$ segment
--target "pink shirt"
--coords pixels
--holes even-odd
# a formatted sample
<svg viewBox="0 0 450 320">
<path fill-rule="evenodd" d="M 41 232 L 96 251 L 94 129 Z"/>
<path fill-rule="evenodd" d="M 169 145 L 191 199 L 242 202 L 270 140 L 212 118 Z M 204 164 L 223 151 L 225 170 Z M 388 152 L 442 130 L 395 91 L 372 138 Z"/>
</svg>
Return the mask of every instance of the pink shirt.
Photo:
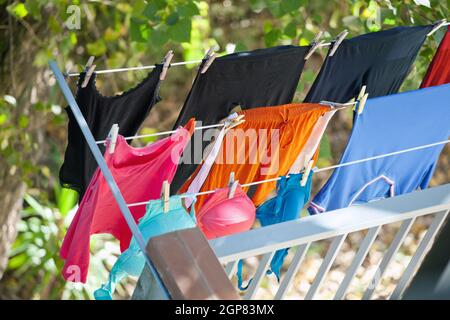
<svg viewBox="0 0 450 320">
<path fill-rule="evenodd" d="M 192 118 L 185 126 L 169 137 L 165 138 L 141 148 L 134 148 L 127 143 L 123 136 L 118 136 L 114 153 L 110 154 L 107 147 L 104 158 L 126 202 L 131 203 L 156 199 L 160 197 L 162 184 L 164 180 L 172 181 L 181 155 L 191 136 L 195 126 L 195 122 Z M 89 264 L 90 252 L 90 235 L 94 234 L 107 233 L 111 234 L 120 241 L 121 252 L 128 248 L 131 238 L 131 232 L 100 170 L 97 169 L 89 185 L 64 239 L 60 252 L 65 264 L 62 272 L 65 279 L 74 282 L 86 282 Z M 136 222 L 145 214 L 146 205 L 129 208 Z"/>
</svg>

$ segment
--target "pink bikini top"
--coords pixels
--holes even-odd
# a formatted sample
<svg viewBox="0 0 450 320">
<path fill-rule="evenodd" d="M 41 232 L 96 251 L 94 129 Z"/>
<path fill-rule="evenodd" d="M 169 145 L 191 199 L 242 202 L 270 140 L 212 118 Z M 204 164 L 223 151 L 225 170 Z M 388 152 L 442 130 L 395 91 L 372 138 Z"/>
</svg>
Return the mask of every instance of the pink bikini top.
<svg viewBox="0 0 450 320">
<path fill-rule="evenodd" d="M 228 188 L 220 189 L 209 196 L 200 210 L 197 215 L 197 221 L 199 226 L 204 233 L 207 239 L 210 239 L 229 235 L 240 232 L 248 231 L 252 226 L 255 219 L 256 209 L 253 203 L 240 186 L 237 186 L 234 196 L 230 199 L 228 198 L 229 190 Z"/>
</svg>

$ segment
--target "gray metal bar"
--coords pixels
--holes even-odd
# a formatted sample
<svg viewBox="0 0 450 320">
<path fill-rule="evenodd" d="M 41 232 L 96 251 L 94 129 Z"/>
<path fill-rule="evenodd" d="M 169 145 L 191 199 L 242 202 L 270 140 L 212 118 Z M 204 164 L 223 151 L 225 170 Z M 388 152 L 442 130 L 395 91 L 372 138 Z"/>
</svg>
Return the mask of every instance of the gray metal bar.
<svg viewBox="0 0 450 320">
<path fill-rule="evenodd" d="M 326 215 L 316 215 L 264 227 L 211 240 L 209 242 L 219 260 L 223 263 L 245 258 L 257 256 L 280 249 L 294 247 L 306 243 L 331 238 L 343 234 L 371 228 L 381 224 L 383 225 L 402 221 L 412 218 L 450 209 L 450 183 L 378 201 L 369 202 L 363 206 L 353 206 L 328 212 Z"/>
<path fill-rule="evenodd" d="M 356 254 L 354 259 L 353 259 L 352 263 L 347 271 L 345 276 L 335 295 L 334 300 L 342 300 L 345 296 L 353 278 L 354 278 L 358 269 L 361 265 L 367 255 L 367 254 L 378 234 L 381 228 L 381 225 L 369 229 L 367 233 Z"/>
<path fill-rule="evenodd" d="M 229 278 L 231 279 L 232 278 L 238 264 L 239 260 L 234 260 L 236 261 L 232 261 L 228 263 L 227 264 L 225 270 L 226 273 L 228 277 Z"/>
<path fill-rule="evenodd" d="M 435 216 L 432 222 L 420 244 L 403 274 L 390 298 L 390 299 L 395 300 L 400 299 L 404 291 L 408 285 L 420 265 L 422 261 L 432 244 L 436 235 L 446 218 L 450 210 L 446 210 L 435 214 Z"/>
<path fill-rule="evenodd" d="M 363 297 L 363 300 L 369 300 L 372 296 L 383 276 L 398 250 L 402 244 L 415 220 L 415 218 L 409 218 L 411 219 L 404 220 L 399 229 L 395 237 L 389 247 L 377 269 Z"/>
<path fill-rule="evenodd" d="M 312 300 L 318 291 L 333 263 L 347 235 L 346 233 L 334 238 L 326 255 L 312 284 L 305 297 L 305 300 Z"/>
<path fill-rule="evenodd" d="M 146 243 L 138 227 L 135 222 L 133 217 L 104 159 L 99 148 L 96 143 L 94 138 L 82 113 L 79 108 L 77 103 L 60 70 L 55 61 L 49 61 L 49 64 L 56 78 L 57 82 L 69 105 L 75 118 L 102 173 L 130 229 L 139 246 L 143 253 L 146 252 Z M 158 284 L 165 293 L 168 299 L 169 297 L 167 291 L 151 261 L 146 254 L 144 254 L 151 272 Z"/>
<path fill-rule="evenodd" d="M 290 265 L 286 273 L 281 282 L 278 290 L 275 296 L 275 300 L 279 300 L 283 299 L 289 288 L 294 278 L 297 273 L 300 266 L 310 246 L 310 243 L 309 243 L 298 246 L 296 252 Z"/>
<path fill-rule="evenodd" d="M 275 253 L 275 251 L 271 251 L 273 252 L 266 253 L 261 260 L 258 267 L 254 277 L 251 282 L 244 297 L 244 299 L 249 300 L 253 298 L 255 298 L 254 297 L 262 279 L 265 274 L 268 267 Z"/>
</svg>

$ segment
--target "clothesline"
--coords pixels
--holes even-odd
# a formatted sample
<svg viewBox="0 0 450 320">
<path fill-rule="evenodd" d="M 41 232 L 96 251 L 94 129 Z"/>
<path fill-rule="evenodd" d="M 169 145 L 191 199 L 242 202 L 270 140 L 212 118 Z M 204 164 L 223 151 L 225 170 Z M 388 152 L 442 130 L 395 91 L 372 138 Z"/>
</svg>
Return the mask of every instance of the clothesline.
<svg viewBox="0 0 450 320">
<path fill-rule="evenodd" d="M 450 139 L 441 141 L 401 150 L 393 152 L 361 159 L 330 166 L 321 168 L 314 168 L 311 170 L 315 173 L 322 172 L 338 168 L 352 165 L 361 163 L 392 156 L 414 151 L 428 148 L 439 145 L 450 143 Z M 279 175 L 279 177 L 262 180 L 244 184 L 240 185 L 243 187 L 248 187 L 265 183 L 274 182 L 279 180 L 283 177 Z M 210 190 L 197 193 L 186 193 L 181 195 L 182 198 L 193 197 L 211 194 L 217 191 L 218 189 Z M 148 201 L 140 202 L 128 204 L 128 207 L 133 207 L 147 204 L 153 200 Z M 284 177 L 289 178 L 289 174 Z"/>
<path fill-rule="evenodd" d="M 157 66 L 155 65 L 146 65 L 148 66 L 131 67 L 117 68 L 111 69 L 107 69 L 95 71 L 96 74 L 101 74 L 112 73 L 130 71 L 146 70 L 155 68 Z M 182 61 L 180 62 L 170 63 L 170 67 L 177 66 L 187 65 L 192 64 L 198 64 L 200 63 L 204 60 L 202 59 L 198 60 Z M 74 73 L 69 73 L 71 72 L 65 74 L 69 77 L 79 76 L 81 74 L 80 72 Z M 317 46 L 319 47 L 324 47 L 329 46 L 333 43 L 331 42 L 325 42 L 327 43 L 322 43 Z"/>
<path fill-rule="evenodd" d="M 126 140 L 138 139 L 142 138 L 159 136 L 172 134 L 178 131 L 176 130 L 168 130 L 170 131 L 165 131 L 148 134 L 129 136 L 123 138 Z M 340 103 L 336 103 L 328 101 L 321 101 L 320 104 L 324 104 L 329 105 L 333 108 L 330 111 L 346 109 L 346 108 L 353 107 L 356 103 L 357 102 Z M 222 127 L 226 124 L 224 123 L 221 123 L 217 124 L 209 125 L 197 127 L 194 128 L 195 131 L 200 130 L 213 128 Z M 96 141 L 96 144 L 102 144 L 106 143 L 107 139 L 103 140 L 100 140 Z"/>
<path fill-rule="evenodd" d="M 102 74 L 122 72 L 128 71 L 132 71 L 145 70 L 152 69 L 156 67 L 156 65 L 149 65 L 145 66 L 131 67 L 118 68 L 99 70 L 95 71 L 96 74 Z M 170 63 L 170 67 L 177 66 L 187 65 L 192 64 L 197 64 L 201 63 L 204 59 L 200 59 L 198 60 L 182 61 L 180 62 Z M 330 46 L 333 42 L 324 42 L 326 43 L 321 43 L 316 46 L 318 47 L 326 47 Z M 79 76 L 82 73 L 78 72 L 72 73 L 68 72 L 70 73 L 66 73 L 66 76 L 71 77 Z M 443 24 L 439 27 L 442 27 L 450 25 L 450 22 L 448 22 Z"/>
<path fill-rule="evenodd" d="M 129 140 L 141 138 L 159 136 L 164 135 L 168 135 L 177 132 L 177 130 L 171 130 L 169 131 L 165 131 L 148 134 L 139 135 L 124 137 L 125 140 Z M 194 129 L 195 131 L 200 130 L 206 129 L 220 127 L 222 127 L 226 124 L 222 123 L 211 125 L 196 127 Z M 96 141 L 96 144 L 102 144 L 106 143 L 107 140 L 99 140 L 101 141 Z"/>
</svg>

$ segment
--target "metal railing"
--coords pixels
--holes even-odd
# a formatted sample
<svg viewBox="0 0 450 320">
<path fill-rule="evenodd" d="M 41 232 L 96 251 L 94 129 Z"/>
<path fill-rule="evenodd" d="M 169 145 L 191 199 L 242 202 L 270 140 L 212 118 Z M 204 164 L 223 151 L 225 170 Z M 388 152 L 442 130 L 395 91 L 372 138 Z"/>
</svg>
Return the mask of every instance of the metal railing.
<svg viewBox="0 0 450 320">
<path fill-rule="evenodd" d="M 338 210 L 327 212 L 322 214 L 252 230 L 246 232 L 212 240 L 210 243 L 218 258 L 225 266 L 226 273 L 231 279 L 234 274 L 239 260 L 262 255 L 255 272 L 253 279 L 244 295 L 245 300 L 254 298 L 274 254 L 279 249 L 297 247 L 289 267 L 282 277 L 273 299 L 284 299 L 312 243 L 322 240 L 330 239 L 331 243 L 315 277 L 304 299 L 314 299 L 325 280 L 330 269 L 335 261 L 346 238 L 349 233 L 367 230 L 364 238 L 361 242 L 351 263 L 347 269 L 344 277 L 335 293 L 334 299 L 344 299 L 352 281 L 367 255 L 382 226 L 394 223 L 401 223 L 400 227 L 380 262 L 362 298 L 367 299 L 371 298 L 409 232 L 415 220 L 419 217 L 427 215 L 432 216 L 432 221 L 407 266 L 390 295 L 390 299 L 401 299 L 402 295 L 419 267 L 424 257 L 432 245 L 435 237 L 450 211 L 450 184 L 440 186 L 391 198 Z"/>
</svg>

